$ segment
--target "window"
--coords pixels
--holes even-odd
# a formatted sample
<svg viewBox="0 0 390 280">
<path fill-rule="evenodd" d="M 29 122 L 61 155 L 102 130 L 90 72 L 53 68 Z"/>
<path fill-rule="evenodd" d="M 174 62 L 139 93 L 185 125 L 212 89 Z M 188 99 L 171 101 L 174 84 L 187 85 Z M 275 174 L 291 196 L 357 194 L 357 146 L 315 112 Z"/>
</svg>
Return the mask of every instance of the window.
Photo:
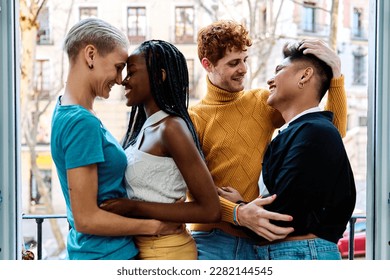
<svg viewBox="0 0 390 280">
<path fill-rule="evenodd" d="M 365 85 L 366 83 L 365 61 L 365 56 L 366 56 L 362 47 L 358 47 L 356 51 L 354 52 L 353 53 L 353 84 L 358 85 Z"/>
<path fill-rule="evenodd" d="M 146 38 L 146 8 L 144 7 L 128 7 L 127 12 L 127 35 L 130 42 L 131 43 L 139 43 L 145 40 Z"/>
<path fill-rule="evenodd" d="M 178 43 L 194 43 L 194 8 L 192 7 L 176 7 L 175 12 L 175 42 Z"/>
<path fill-rule="evenodd" d="M 195 94 L 194 85 L 194 59 L 188 59 L 186 60 L 187 64 L 189 79 L 189 97 L 192 98 L 196 98 Z"/>
<path fill-rule="evenodd" d="M 316 8 L 314 3 L 306 2 L 304 2 L 303 11 L 302 23 L 302 27 L 303 31 L 310 32 L 315 32 L 316 30 Z"/>
<path fill-rule="evenodd" d="M 44 45 L 51 44 L 53 43 L 51 39 L 51 31 L 49 19 L 49 10 L 47 7 L 43 7 L 38 15 L 39 29 L 37 32 L 37 44 L 40 45 Z"/>
<path fill-rule="evenodd" d="M 34 65 L 35 69 L 34 70 L 34 91 L 38 98 L 39 99 L 46 99 L 49 97 L 50 89 L 50 64 L 48 59 L 36 59 Z"/>
<path fill-rule="evenodd" d="M 80 7 L 79 10 L 79 20 L 81 20 L 87 18 L 95 17 L 95 19 L 98 15 L 98 11 L 97 7 Z"/>
<path fill-rule="evenodd" d="M 356 38 L 361 38 L 363 37 L 362 22 L 362 9 L 356 8 L 354 8 L 353 13 L 352 32 L 352 36 Z"/>
</svg>

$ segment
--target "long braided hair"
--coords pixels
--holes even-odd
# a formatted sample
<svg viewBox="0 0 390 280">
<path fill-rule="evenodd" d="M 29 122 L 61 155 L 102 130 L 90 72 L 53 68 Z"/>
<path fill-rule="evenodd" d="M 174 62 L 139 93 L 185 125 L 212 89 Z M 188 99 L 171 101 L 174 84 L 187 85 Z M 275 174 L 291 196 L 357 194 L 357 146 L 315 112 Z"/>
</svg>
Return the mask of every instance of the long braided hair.
<svg viewBox="0 0 390 280">
<path fill-rule="evenodd" d="M 187 64 L 184 56 L 175 46 L 168 42 L 161 40 L 150 40 L 142 43 L 136 50 L 144 56 L 149 77 L 149 81 L 152 95 L 159 108 L 168 114 L 180 117 L 186 122 L 187 126 L 191 133 L 197 148 L 203 158 L 204 158 L 199 140 L 193 124 L 188 113 L 189 95 L 189 81 Z M 141 129 L 146 120 L 146 115 L 142 104 L 132 107 L 127 131 L 123 143 L 124 150 L 129 146 L 134 144 Z M 164 69 L 166 74 L 165 80 L 163 82 L 162 69 Z"/>
</svg>

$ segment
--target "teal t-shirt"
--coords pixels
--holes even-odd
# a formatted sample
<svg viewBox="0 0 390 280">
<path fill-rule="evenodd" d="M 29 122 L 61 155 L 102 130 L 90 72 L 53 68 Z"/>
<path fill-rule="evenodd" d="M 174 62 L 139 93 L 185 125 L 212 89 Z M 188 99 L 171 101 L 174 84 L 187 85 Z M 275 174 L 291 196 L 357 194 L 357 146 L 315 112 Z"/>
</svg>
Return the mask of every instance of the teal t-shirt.
<svg viewBox="0 0 390 280">
<path fill-rule="evenodd" d="M 52 157 L 56 166 L 59 179 L 66 204 L 67 210 L 67 217 L 71 228 L 68 235 L 67 243 L 68 259 L 109 259 L 113 260 L 133 258 L 138 252 L 131 236 L 116 237 L 100 236 L 80 233 L 75 230 L 73 216 L 70 201 L 67 178 L 67 170 L 96 163 L 98 167 L 98 192 L 97 205 L 107 199 L 127 196 L 123 181 L 124 174 L 127 164 L 127 160 L 124 151 L 118 142 L 112 135 L 103 125 L 100 120 L 82 106 L 76 105 L 71 105 L 61 106 L 58 102 L 55 108 L 52 119 L 51 146 Z"/>
</svg>

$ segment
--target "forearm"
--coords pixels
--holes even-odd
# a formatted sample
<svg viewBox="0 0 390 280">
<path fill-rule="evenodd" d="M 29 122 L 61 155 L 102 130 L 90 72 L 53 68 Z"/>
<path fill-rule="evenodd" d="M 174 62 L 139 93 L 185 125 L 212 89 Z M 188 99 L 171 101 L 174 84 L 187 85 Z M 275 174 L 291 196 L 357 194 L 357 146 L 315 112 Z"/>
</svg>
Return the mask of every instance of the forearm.
<svg viewBox="0 0 390 280">
<path fill-rule="evenodd" d="M 88 234 L 107 236 L 115 236 L 138 235 L 153 235 L 158 233 L 158 222 L 153 220 L 134 219 L 123 217 L 119 215 L 105 211 L 101 209 L 96 209 L 95 211 L 87 213 L 83 213 L 82 215 L 75 215 L 75 224 L 76 230 L 83 233 Z"/>
<path fill-rule="evenodd" d="M 142 215 L 142 217 L 155 219 L 169 222 L 184 223 L 203 223 L 220 222 L 220 216 L 219 205 L 203 205 L 193 201 L 191 202 L 165 203 L 139 202 L 135 203 L 135 213 Z"/>
<path fill-rule="evenodd" d="M 344 85 L 344 76 L 340 76 L 342 77 L 332 79 L 331 84 L 329 90 L 327 102 L 325 106 L 325 110 L 332 111 L 334 114 L 334 118 L 333 122 L 336 127 L 339 131 L 341 136 L 343 137 L 346 135 L 347 125 L 347 99 L 345 90 Z"/>
</svg>

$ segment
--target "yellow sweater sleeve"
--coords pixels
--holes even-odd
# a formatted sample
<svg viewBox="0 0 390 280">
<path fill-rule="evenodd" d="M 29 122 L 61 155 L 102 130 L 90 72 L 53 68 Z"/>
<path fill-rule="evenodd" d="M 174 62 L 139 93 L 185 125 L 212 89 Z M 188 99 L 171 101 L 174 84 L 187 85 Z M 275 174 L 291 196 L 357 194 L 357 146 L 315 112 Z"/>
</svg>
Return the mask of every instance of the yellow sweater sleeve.
<svg viewBox="0 0 390 280">
<path fill-rule="evenodd" d="M 222 221 L 231 223 L 231 224 L 235 223 L 233 221 L 233 210 L 234 208 L 237 204 L 221 197 L 220 198 L 221 207 L 222 215 Z"/>
<path fill-rule="evenodd" d="M 344 85 L 344 77 L 343 75 L 338 78 L 331 79 L 331 82 L 328 94 L 327 102 L 324 109 L 330 111 L 334 112 L 334 117 L 333 122 L 336 127 L 339 131 L 341 136 L 345 138 L 347 127 L 347 99 L 345 90 Z"/>
</svg>

